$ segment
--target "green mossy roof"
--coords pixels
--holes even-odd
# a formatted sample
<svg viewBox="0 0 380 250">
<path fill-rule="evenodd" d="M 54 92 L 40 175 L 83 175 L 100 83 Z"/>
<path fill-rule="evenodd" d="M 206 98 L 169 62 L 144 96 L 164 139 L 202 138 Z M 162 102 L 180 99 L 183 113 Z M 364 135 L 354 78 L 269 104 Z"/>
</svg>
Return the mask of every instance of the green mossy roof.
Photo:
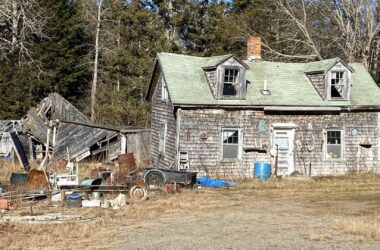
<svg viewBox="0 0 380 250">
<path fill-rule="evenodd" d="M 256 61 L 252 62 L 244 61 L 250 68 L 247 71 L 246 78 L 249 83 L 247 89 L 247 96 L 245 100 L 221 100 L 215 99 L 208 84 L 203 68 L 210 67 L 218 64 L 232 56 L 230 55 L 211 57 L 198 57 L 167 53 L 158 53 L 158 59 L 160 64 L 168 87 L 170 98 L 174 105 L 206 105 L 273 106 L 371 106 L 380 105 L 380 92 L 379 88 L 363 65 L 357 63 L 349 64 L 353 71 L 351 77 L 350 85 L 351 83 L 350 101 L 325 101 L 319 94 L 307 76 L 305 72 L 309 72 L 324 71 L 328 70 L 340 60 L 336 58 L 317 62 L 307 63 L 288 63 L 261 61 Z M 266 79 L 271 92 L 271 96 L 262 96 L 261 90 Z"/>
</svg>

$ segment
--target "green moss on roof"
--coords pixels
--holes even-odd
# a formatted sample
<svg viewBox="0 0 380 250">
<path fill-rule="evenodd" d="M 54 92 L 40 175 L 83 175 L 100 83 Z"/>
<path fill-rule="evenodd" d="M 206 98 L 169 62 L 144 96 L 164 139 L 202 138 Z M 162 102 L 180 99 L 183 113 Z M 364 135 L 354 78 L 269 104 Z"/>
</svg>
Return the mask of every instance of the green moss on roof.
<svg viewBox="0 0 380 250">
<path fill-rule="evenodd" d="M 258 61 L 252 62 L 244 61 L 250 68 L 246 74 L 246 78 L 249 83 L 247 89 L 247 96 L 245 100 L 218 100 L 213 97 L 212 93 L 207 81 L 203 68 L 215 65 L 232 56 L 230 55 L 211 57 L 198 57 L 167 53 L 159 53 L 158 57 L 167 85 L 171 99 L 174 105 L 186 104 L 191 105 L 237 105 L 242 106 L 246 105 L 253 106 L 269 105 L 274 106 L 347 106 L 351 105 L 360 106 L 372 106 L 380 104 L 380 90 L 372 78 L 362 64 L 349 64 L 354 70 L 351 76 L 351 101 L 324 101 L 308 78 L 304 72 L 324 71 L 332 67 L 339 59 L 335 58 L 318 62 L 306 63 L 289 63 Z M 271 92 L 271 96 L 264 96 L 261 93 L 265 79 Z"/>
</svg>

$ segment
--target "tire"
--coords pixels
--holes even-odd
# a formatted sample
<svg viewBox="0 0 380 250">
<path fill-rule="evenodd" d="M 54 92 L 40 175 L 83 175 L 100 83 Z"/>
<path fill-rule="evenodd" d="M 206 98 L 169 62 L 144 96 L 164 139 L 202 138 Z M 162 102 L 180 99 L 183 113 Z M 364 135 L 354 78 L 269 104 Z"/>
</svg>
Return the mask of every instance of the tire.
<svg viewBox="0 0 380 250">
<path fill-rule="evenodd" d="M 147 187 L 150 188 L 155 188 L 153 187 L 159 188 L 163 188 L 166 182 L 164 174 L 161 171 L 157 170 L 152 170 L 148 172 L 147 172 L 144 177 L 144 181 Z"/>
<path fill-rule="evenodd" d="M 129 190 L 129 195 L 130 199 L 136 202 L 142 201 L 146 200 L 148 196 L 148 192 L 147 190 L 144 186 L 136 185 Z"/>
</svg>

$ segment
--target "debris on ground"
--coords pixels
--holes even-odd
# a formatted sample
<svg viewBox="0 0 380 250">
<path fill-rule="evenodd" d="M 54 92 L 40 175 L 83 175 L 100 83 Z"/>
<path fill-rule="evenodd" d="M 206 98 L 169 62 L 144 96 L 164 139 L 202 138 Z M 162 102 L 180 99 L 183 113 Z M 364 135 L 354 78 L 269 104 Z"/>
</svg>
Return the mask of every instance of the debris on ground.
<svg viewBox="0 0 380 250">
<path fill-rule="evenodd" d="M 64 202 L 65 206 L 70 207 L 81 207 L 82 205 L 82 197 L 81 195 L 76 193 L 73 193 L 66 196 Z"/>
<path fill-rule="evenodd" d="M 235 187 L 236 185 L 236 183 L 230 181 L 222 180 L 212 179 L 208 177 L 203 177 L 201 178 L 197 178 L 196 181 L 197 184 L 204 187 L 212 187 L 216 188 L 231 187 Z"/>
<path fill-rule="evenodd" d="M 65 215 L 58 213 L 51 213 L 53 214 L 31 215 L 22 216 L 18 215 L 13 215 L 1 216 L 0 219 L 0 224 L 17 222 L 24 223 L 57 223 L 74 222 L 74 221 L 78 222 L 89 221 L 93 219 L 91 218 L 80 215 L 71 215 L 65 214 Z"/>
<path fill-rule="evenodd" d="M 82 207 L 100 207 L 101 203 L 101 201 L 99 200 L 82 200 Z"/>
<path fill-rule="evenodd" d="M 124 194 L 119 194 L 116 198 L 110 201 L 110 205 L 113 209 L 117 209 L 126 207 L 127 203 L 127 196 Z"/>
</svg>

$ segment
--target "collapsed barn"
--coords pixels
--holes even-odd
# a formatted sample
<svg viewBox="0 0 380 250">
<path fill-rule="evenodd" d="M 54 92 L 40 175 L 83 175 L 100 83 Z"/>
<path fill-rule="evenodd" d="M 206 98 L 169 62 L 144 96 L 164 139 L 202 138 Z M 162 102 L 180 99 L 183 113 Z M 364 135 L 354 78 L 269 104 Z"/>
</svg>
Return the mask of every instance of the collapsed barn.
<svg viewBox="0 0 380 250">
<path fill-rule="evenodd" d="M 100 126 L 92 124 L 88 118 L 69 102 L 57 93 L 51 93 L 48 97 L 44 98 L 36 107 L 31 108 L 23 119 L 14 121 L 0 121 L 0 157 L 9 160 L 18 160 L 27 171 L 30 166 L 30 162 L 39 162 L 42 169 L 49 161 L 76 161 L 89 160 L 107 163 L 115 162 L 120 154 L 133 153 L 137 167 L 144 167 L 149 165 L 150 130 L 146 129 L 125 129 Z"/>
</svg>

